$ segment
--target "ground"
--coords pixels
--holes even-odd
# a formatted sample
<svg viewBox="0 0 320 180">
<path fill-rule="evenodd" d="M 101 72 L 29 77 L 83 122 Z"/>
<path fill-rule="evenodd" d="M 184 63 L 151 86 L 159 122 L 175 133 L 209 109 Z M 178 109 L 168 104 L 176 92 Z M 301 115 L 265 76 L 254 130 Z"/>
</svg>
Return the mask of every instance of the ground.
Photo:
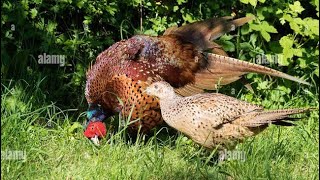
<svg viewBox="0 0 320 180">
<path fill-rule="evenodd" d="M 280 127 L 272 125 L 267 130 L 255 137 L 247 139 L 244 143 L 238 145 L 235 150 L 225 152 L 230 155 L 228 160 L 219 161 L 219 152 L 206 150 L 195 144 L 186 137 L 165 127 L 155 130 L 153 135 L 146 136 L 142 135 L 133 140 L 125 136 L 125 132 L 121 130 L 103 140 L 98 148 L 83 136 L 82 120 L 85 119 L 85 113 L 81 113 L 77 118 L 69 116 L 73 110 L 62 110 L 53 104 L 47 105 L 40 108 L 35 108 L 31 96 L 24 96 L 25 92 L 15 86 L 10 87 L 3 86 L 1 109 L 1 147 L 2 153 L 1 164 L 1 179 L 111 179 L 309 179 L 319 179 L 319 168 L 318 164 L 319 158 L 319 112 L 315 111 L 302 116 L 295 127 Z M 310 95 L 312 99 L 308 102 L 303 101 L 297 97 L 286 103 L 287 105 L 297 104 L 301 107 L 314 106 L 318 103 L 317 95 Z M 22 152 L 22 156 L 15 156 L 16 159 L 11 159 L 13 155 L 7 152 Z M 112 119 L 117 122 L 118 117 Z"/>
</svg>

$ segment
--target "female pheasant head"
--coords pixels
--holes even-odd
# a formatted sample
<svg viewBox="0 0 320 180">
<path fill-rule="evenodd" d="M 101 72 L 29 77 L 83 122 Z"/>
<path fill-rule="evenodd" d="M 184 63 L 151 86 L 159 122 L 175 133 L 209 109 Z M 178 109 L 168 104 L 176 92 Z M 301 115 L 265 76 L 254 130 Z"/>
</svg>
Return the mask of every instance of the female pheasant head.
<svg viewBox="0 0 320 180">
<path fill-rule="evenodd" d="M 159 98 L 161 99 L 159 100 L 170 98 L 170 99 L 176 96 L 174 90 L 174 88 L 168 83 L 164 81 L 162 81 L 153 83 L 148 87 L 147 87 L 145 92 L 149 95 L 155 96 Z"/>
</svg>

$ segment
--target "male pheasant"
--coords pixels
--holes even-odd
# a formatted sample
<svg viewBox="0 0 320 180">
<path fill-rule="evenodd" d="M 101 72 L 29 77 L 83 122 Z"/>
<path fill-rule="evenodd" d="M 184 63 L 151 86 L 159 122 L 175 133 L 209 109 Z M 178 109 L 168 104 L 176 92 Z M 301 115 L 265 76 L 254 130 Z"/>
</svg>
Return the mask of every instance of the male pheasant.
<svg viewBox="0 0 320 180">
<path fill-rule="evenodd" d="M 227 57 L 227 54 L 222 50 L 220 46 L 212 41 L 225 33 L 233 30 L 237 27 L 246 23 L 252 19 L 252 17 L 247 17 L 231 20 L 230 17 L 214 18 L 178 27 L 173 27 L 166 30 L 164 35 L 156 37 L 141 35 L 136 35 L 131 38 L 116 43 L 97 56 L 95 64 L 87 71 L 87 79 L 85 91 L 85 96 L 91 110 L 99 104 L 110 115 L 119 111 L 123 116 L 127 116 L 131 113 L 131 120 L 140 119 L 130 125 L 130 129 L 137 131 L 141 127 L 141 132 L 146 132 L 163 122 L 158 101 L 155 97 L 147 95 L 143 92 L 151 79 L 158 78 L 162 79 L 171 84 L 180 95 L 187 96 L 199 93 L 206 89 L 211 90 L 215 89 L 217 84 L 223 85 L 228 84 L 237 80 L 243 75 L 252 72 L 265 74 L 284 78 L 301 83 L 307 84 L 305 81 L 269 68 L 239 60 Z M 91 112 L 88 116 L 89 121 L 100 121 L 104 120 Z"/>
<path fill-rule="evenodd" d="M 197 143 L 209 149 L 217 148 L 233 148 L 237 143 L 242 141 L 246 138 L 257 134 L 267 128 L 269 124 L 273 124 L 287 126 L 293 125 L 289 120 L 293 120 L 289 115 L 302 113 L 316 109 L 314 108 L 301 108 L 293 109 L 271 110 L 263 110 L 262 107 L 242 101 L 232 97 L 217 93 L 203 93 L 185 97 L 176 94 L 173 88 L 166 82 L 162 81 L 151 84 L 145 91 L 148 94 L 159 98 L 162 115 L 163 119 L 168 125 L 185 134 Z"/>
</svg>

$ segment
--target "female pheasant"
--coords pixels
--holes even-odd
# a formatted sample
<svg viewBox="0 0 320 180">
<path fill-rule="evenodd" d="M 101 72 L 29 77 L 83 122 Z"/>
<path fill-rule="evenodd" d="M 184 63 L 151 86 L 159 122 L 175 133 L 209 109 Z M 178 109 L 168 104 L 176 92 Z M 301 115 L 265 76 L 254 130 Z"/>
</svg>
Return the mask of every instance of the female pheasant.
<svg viewBox="0 0 320 180">
<path fill-rule="evenodd" d="M 227 55 L 217 44 L 211 41 L 225 33 L 233 30 L 237 27 L 246 23 L 252 19 L 252 17 L 246 17 L 233 20 L 230 17 L 214 18 L 178 27 L 174 27 L 167 29 L 164 35 L 156 37 L 141 35 L 136 35 L 129 39 L 118 42 L 99 54 L 94 65 L 88 71 L 85 92 L 86 99 L 89 105 L 88 118 L 89 121 L 101 121 L 105 118 L 100 118 L 101 111 L 96 109 L 97 105 L 101 105 L 108 115 L 119 112 L 124 116 L 128 116 L 131 112 L 131 120 L 140 119 L 130 125 L 131 129 L 136 131 L 141 127 L 141 132 L 146 132 L 162 122 L 160 107 L 157 99 L 143 92 L 148 84 L 149 80 L 157 78 L 162 79 L 169 83 L 174 87 L 176 92 L 183 96 L 187 96 L 202 92 L 205 89 L 211 90 L 215 89 L 218 83 L 222 85 L 228 84 L 237 80 L 243 75 L 252 72 L 260 73 L 284 78 L 301 83 L 307 84 L 305 81 L 266 67 L 227 57 Z M 97 116 L 92 111 L 99 112 Z"/>
<path fill-rule="evenodd" d="M 289 120 L 293 120 L 288 115 L 303 113 L 316 108 L 301 108 L 293 109 L 271 110 L 265 111 L 262 107 L 242 101 L 232 97 L 217 93 L 203 93 L 187 97 L 183 97 L 176 94 L 171 86 L 166 82 L 156 82 L 147 87 L 145 92 L 152 96 L 158 97 L 160 101 L 161 112 L 165 122 L 170 126 L 190 137 L 195 142 L 209 149 L 212 149 L 218 146 L 220 148 L 233 148 L 237 142 L 241 142 L 246 138 L 257 134 L 267 128 L 268 124 L 272 124 L 288 126 L 293 125 Z"/>
</svg>

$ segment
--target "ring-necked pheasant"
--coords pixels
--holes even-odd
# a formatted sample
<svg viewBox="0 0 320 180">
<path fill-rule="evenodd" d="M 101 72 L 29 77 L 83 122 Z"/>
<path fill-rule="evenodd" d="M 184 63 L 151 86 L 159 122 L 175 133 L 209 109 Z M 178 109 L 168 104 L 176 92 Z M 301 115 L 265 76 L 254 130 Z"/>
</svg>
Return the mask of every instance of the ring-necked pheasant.
<svg viewBox="0 0 320 180">
<path fill-rule="evenodd" d="M 97 56 L 95 64 L 88 70 L 85 92 L 86 99 L 89 105 L 88 118 L 89 121 L 101 121 L 105 118 L 100 115 L 102 111 L 97 109 L 97 104 L 101 105 L 108 115 L 111 113 L 121 112 L 123 116 L 128 116 L 133 106 L 131 119 L 141 119 L 131 125 L 130 128 L 137 131 L 141 124 L 141 131 L 145 132 L 149 130 L 162 122 L 161 114 L 158 99 L 143 93 L 148 84 L 148 80 L 159 77 L 169 83 L 174 87 L 176 92 L 183 96 L 187 96 L 199 93 L 206 89 L 211 90 L 215 89 L 218 83 L 222 85 L 228 84 L 237 80 L 243 75 L 252 72 L 265 74 L 284 78 L 301 83 L 307 84 L 305 81 L 269 68 L 239 60 L 227 57 L 227 54 L 222 50 L 220 46 L 212 41 L 223 34 L 233 30 L 251 20 L 253 17 L 246 17 L 232 20 L 228 17 L 222 18 L 214 18 L 178 27 L 173 27 L 166 30 L 164 35 L 156 37 L 141 35 L 136 35 L 131 38 L 116 43 Z M 119 103 L 118 97 L 123 103 Z"/>
<path fill-rule="evenodd" d="M 265 110 L 260 106 L 248 103 L 229 96 L 217 93 L 203 93 L 185 97 L 176 94 L 173 88 L 167 82 L 161 81 L 163 82 L 156 82 L 147 87 L 145 92 L 151 96 L 155 96 L 159 98 L 162 116 L 164 120 L 168 125 L 185 134 L 197 143 L 207 148 L 212 149 L 219 145 L 219 148 L 231 148 L 235 146 L 237 142 L 241 142 L 246 138 L 257 134 L 265 129 L 270 124 L 289 126 L 294 125 L 289 121 L 293 119 L 288 115 L 303 113 L 316 108 L 301 108 L 293 109 L 271 110 Z"/>
</svg>

